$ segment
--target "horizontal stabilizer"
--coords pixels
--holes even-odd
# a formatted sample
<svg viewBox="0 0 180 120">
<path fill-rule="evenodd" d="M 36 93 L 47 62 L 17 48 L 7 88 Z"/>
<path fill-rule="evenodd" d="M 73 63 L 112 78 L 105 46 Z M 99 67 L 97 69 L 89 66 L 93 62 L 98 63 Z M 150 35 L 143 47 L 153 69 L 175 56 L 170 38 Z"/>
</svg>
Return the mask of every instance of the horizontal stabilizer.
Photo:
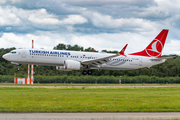
<svg viewBox="0 0 180 120">
<path fill-rule="evenodd" d="M 157 58 L 149 59 L 152 61 L 161 60 L 165 59 L 165 60 L 176 57 L 174 56 L 170 56 L 172 57 L 165 57 Z"/>
</svg>

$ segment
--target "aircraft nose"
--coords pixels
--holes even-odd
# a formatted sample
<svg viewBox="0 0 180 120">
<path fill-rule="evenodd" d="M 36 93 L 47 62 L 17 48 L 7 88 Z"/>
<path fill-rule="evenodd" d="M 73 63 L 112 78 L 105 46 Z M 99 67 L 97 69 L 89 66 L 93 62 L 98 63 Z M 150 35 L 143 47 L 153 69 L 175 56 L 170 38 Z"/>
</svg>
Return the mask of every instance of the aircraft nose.
<svg viewBox="0 0 180 120">
<path fill-rule="evenodd" d="M 4 54 L 2 57 L 7 60 L 9 57 L 9 55 L 8 54 Z"/>
</svg>

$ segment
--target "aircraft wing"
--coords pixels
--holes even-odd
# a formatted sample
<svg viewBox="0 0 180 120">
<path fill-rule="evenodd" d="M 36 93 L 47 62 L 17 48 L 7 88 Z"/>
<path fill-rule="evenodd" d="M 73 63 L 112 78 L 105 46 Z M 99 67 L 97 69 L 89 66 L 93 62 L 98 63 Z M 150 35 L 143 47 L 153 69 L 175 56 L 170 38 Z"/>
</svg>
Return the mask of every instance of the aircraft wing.
<svg viewBox="0 0 180 120">
<path fill-rule="evenodd" d="M 127 55 L 124 55 L 124 52 L 128 44 L 126 44 L 122 50 L 117 54 L 109 56 L 96 59 L 89 60 L 85 60 L 81 61 L 82 66 L 83 65 L 92 66 L 98 68 L 103 64 L 108 62 L 109 60 L 110 62 L 110 59 L 121 55 L 125 56 Z"/>
<path fill-rule="evenodd" d="M 90 66 L 97 67 L 109 61 L 110 61 L 111 58 L 116 57 L 121 55 L 118 54 L 114 54 L 116 55 L 112 55 L 107 57 L 97 58 L 99 59 L 85 60 L 81 61 L 82 66 L 83 65 L 87 65 Z"/>
</svg>

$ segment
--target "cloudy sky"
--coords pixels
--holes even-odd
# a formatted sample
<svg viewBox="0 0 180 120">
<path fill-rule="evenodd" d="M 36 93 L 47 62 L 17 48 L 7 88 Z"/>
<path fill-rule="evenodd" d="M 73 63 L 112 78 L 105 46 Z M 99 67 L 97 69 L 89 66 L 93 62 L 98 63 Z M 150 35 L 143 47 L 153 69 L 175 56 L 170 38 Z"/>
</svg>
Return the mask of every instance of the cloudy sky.
<svg viewBox="0 0 180 120">
<path fill-rule="evenodd" d="M 104 49 L 109 50 L 121 50 L 124 45 L 129 44 L 125 53 L 129 53 L 143 50 L 156 36 L 162 29 L 169 29 L 169 32 L 163 54 L 180 54 L 180 0 L 0 0 L 0 48 L 8 48 L 12 47 L 21 48 L 31 48 L 31 39 L 35 39 L 35 48 L 44 48 L 51 49 L 60 43 L 69 44 L 73 45 L 77 44 L 86 48 L 88 47 L 92 47 L 99 51 Z"/>
</svg>

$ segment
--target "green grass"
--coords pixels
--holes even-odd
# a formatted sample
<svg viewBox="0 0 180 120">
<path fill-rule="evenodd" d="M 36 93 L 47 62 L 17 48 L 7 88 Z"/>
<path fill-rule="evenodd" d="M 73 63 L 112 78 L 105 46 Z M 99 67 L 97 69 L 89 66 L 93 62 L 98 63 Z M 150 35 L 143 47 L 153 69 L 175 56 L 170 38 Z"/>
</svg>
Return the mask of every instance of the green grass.
<svg viewBox="0 0 180 120">
<path fill-rule="evenodd" d="M 85 87 L 0 87 L 0 112 L 164 112 L 168 112 L 180 111 L 180 87 L 154 87 L 152 88 L 140 87 Z"/>
</svg>

